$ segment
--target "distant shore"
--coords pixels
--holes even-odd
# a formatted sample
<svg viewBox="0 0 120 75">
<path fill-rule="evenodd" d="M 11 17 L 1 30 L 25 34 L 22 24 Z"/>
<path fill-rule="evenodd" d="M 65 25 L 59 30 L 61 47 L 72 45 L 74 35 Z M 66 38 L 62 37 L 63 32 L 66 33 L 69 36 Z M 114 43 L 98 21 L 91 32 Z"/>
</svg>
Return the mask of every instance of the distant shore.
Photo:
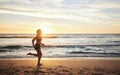
<svg viewBox="0 0 120 75">
<path fill-rule="evenodd" d="M 27 58 L 17 59 L 0 59 L 0 75 L 52 75 L 50 74 L 55 75 L 120 75 L 120 59 L 118 58 L 93 58 L 89 57 L 91 58 L 77 58 L 75 59 L 71 58 L 67 59 L 47 58 L 43 58 L 41 62 L 43 64 L 41 67 L 37 67 L 36 65 L 37 61 L 36 57 L 35 59 L 30 58 L 29 60 L 29 58 L 25 59 Z"/>
</svg>

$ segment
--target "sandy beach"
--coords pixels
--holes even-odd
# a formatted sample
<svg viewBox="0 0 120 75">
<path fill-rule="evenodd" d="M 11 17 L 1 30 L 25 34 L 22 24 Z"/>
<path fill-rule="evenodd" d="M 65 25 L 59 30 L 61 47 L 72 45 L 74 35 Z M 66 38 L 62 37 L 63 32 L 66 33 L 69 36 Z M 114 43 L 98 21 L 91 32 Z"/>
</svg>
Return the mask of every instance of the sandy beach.
<svg viewBox="0 0 120 75">
<path fill-rule="evenodd" d="M 0 62 L 0 75 L 120 75 L 120 61 L 118 58 L 117 60 L 111 59 L 82 59 L 78 58 L 80 59 L 60 59 L 62 60 L 54 59 L 42 59 L 42 63 L 43 65 L 39 67 L 37 65 L 36 67 L 37 60 L 35 59 L 8 59 L 4 60 L 6 59 L 1 59 Z"/>
</svg>

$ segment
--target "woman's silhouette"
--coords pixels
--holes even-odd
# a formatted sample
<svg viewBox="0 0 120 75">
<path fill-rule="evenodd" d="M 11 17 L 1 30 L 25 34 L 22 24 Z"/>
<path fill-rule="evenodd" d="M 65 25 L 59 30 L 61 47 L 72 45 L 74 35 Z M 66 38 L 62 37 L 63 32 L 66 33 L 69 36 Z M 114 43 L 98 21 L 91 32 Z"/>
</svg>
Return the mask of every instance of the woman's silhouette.
<svg viewBox="0 0 120 75">
<path fill-rule="evenodd" d="M 42 55 L 41 49 L 41 45 L 45 45 L 43 44 L 42 43 L 42 31 L 39 29 L 38 28 L 36 36 L 32 39 L 32 44 L 35 49 L 37 53 L 38 54 L 31 53 L 31 52 L 26 55 L 33 55 L 38 57 L 38 61 L 37 65 L 40 66 L 42 65 L 40 62 Z M 36 44 L 35 42 L 36 40 Z"/>
</svg>

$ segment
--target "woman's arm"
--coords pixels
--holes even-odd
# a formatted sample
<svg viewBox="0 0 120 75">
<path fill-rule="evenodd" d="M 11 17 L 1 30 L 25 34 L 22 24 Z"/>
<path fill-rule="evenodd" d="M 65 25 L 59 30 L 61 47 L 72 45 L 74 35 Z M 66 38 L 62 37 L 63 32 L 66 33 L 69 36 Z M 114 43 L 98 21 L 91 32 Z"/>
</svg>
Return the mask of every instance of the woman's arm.
<svg viewBox="0 0 120 75">
<path fill-rule="evenodd" d="M 32 43 L 33 47 L 35 46 L 34 42 L 36 38 L 35 37 L 32 39 Z"/>
</svg>

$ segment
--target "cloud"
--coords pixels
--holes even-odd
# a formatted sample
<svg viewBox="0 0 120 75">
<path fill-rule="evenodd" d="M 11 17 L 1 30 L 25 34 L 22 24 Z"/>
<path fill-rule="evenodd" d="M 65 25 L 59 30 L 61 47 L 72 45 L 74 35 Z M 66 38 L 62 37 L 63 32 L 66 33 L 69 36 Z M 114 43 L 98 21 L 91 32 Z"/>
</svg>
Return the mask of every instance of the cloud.
<svg viewBox="0 0 120 75">
<path fill-rule="evenodd" d="M 95 4 L 91 5 L 88 6 L 90 7 L 100 9 L 112 8 L 116 8 L 120 9 L 120 3 L 116 3 L 106 2 L 96 2 Z"/>
<path fill-rule="evenodd" d="M 116 9 L 116 13 L 118 11 L 120 7 L 119 2 L 118 0 L 112 1 L 114 0 L 0 0 L 0 13 L 7 13 L 21 15 L 31 16 L 44 18 L 59 19 L 74 20 L 76 22 L 83 23 L 94 24 L 98 24 L 102 23 L 103 24 L 114 23 L 114 19 L 116 14 L 117 13 L 111 14 L 113 9 Z M 111 16 L 113 19 L 113 21 L 109 22 L 107 21 L 111 20 Z"/>
<path fill-rule="evenodd" d="M 49 0 L 0 0 L 1 5 L 2 3 L 5 4 L 6 3 L 7 4 L 8 2 L 8 6 L 10 4 L 14 4 L 14 5 L 18 4 L 22 4 L 33 5 L 46 6 L 60 6 L 64 0 L 51 0 L 53 1 Z"/>
</svg>

